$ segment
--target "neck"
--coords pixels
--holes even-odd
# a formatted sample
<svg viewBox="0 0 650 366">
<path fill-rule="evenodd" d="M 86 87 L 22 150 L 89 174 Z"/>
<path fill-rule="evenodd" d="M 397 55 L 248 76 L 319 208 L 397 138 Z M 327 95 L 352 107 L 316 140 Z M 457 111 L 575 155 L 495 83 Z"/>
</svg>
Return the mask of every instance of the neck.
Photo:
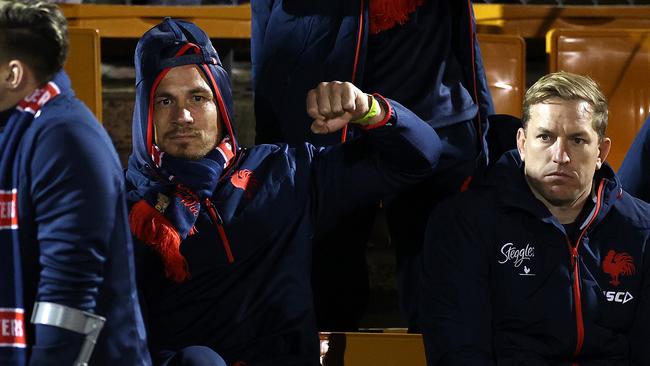
<svg viewBox="0 0 650 366">
<path fill-rule="evenodd" d="M 7 93 L 6 98 L 0 100 L 0 113 L 15 107 L 20 101 L 32 94 L 35 90 L 39 88 L 39 84 L 35 81 L 31 81 L 26 83 L 20 87 Z"/>
</svg>

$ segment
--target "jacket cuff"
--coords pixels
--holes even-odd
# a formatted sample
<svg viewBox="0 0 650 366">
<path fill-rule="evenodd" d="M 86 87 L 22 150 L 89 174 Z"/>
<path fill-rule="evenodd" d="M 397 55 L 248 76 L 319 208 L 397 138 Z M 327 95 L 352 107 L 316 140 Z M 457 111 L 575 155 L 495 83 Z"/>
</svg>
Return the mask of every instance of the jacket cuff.
<svg viewBox="0 0 650 366">
<path fill-rule="evenodd" d="M 358 127 L 364 130 L 369 130 L 381 127 L 387 124 L 390 120 L 394 118 L 394 113 L 392 108 L 388 100 L 381 95 L 377 93 L 372 93 L 373 97 L 375 97 L 382 106 L 386 108 L 386 114 L 384 118 L 380 121 L 376 123 L 368 125 L 358 125 Z"/>
</svg>

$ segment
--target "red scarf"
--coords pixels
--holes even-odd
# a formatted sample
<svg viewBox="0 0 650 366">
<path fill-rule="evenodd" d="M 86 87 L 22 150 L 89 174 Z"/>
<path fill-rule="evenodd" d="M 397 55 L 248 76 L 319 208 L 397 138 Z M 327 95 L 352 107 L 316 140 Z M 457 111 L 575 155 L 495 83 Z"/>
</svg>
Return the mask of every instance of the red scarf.
<svg viewBox="0 0 650 366">
<path fill-rule="evenodd" d="M 370 34 L 375 34 L 392 28 L 398 24 L 404 24 L 408 19 L 410 14 L 414 12 L 425 0 L 371 0 L 369 6 L 369 20 Z"/>
</svg>

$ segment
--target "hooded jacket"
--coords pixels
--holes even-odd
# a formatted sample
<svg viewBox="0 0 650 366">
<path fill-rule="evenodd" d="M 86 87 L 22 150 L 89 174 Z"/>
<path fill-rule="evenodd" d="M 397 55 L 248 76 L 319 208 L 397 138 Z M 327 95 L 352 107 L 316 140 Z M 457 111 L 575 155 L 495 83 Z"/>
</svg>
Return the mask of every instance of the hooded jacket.
<svg viewBox="0 0 650 366">
<path fill-rule="evenodd" d="M 581 365 L 638 366 L 650 364 L 650 215 L 650 206 L 625 192 L 607 163 L 595 173 L 592 208 L 579 216 L 577 237 L 570 238 L 565 229 L 533 195 L 524 178 L 523 164 L 514 150 L 503 156 L 494 168 L 488 185 L 474 192 L 464 194 L 444 204 L 431 216 L 422 261 L 421 322 L 429 365 Z"/>
<path fill-rule="evenodd" d="M 395 102 L 387 101 L 390 111 L 385 125 L 372 127 L 358 140 L 325 149 L 306 144 L 291 148 L 286 145 L 261 145 L 246 149 L 239 148 L 234 133 L 232 114 L 232 99 L 228 78 L 208 37 L 196 26 L 188 22 L 168 19 L 143 35 L 138 44 L 135 57 L 137 85 L 136 106 L 133 122 L 133 149 L 126 175 L 130 185 L 129 198 L 132 204 L 141 198 L 142 189 L 168 178 L 155 162 L 151 103 L 157 83 L 169 67 L 195 63 L 209 80 L 217 101 L 222 129 L 232 142 L 234 157 L 226 167 L 210 199 L 217 215 L 211 215 L 202 206 L 195 224 L 196 232 L 181 242 L 180 251 L 187 261 L 190 277 L 186 281 L 176 282 L 166 279 L 160 258 L 142 243 L 138 243 L 140 253 L 139 282 L 154 361 L 169 351 L 174 352 L 191 345 L 210 346 L 230 364 L 241 361 L 249 365 L 317 365 L 319 352 L 318 338 L 312 311 L 310 282 L 311 236 L 360 204 L 380 197 L 429 175 L 438 161 L 440 143 L 435 132 L 418 118 Z"/>
<path fill-rule="evenodd" d="M 476 117 L 480 121 L 476 131 L 487 131 L 487 116 L 494 113 L 475 30 L 471 1 L 375 0 L 314 0 L 310 1 L 290 0 L 257 0 L 252 3 L 252 26 L 251 45 L 256 117 L 256 142 L 283 141 L 294 145 L 306 141 L 329 146 L 341 140 L 341 133 L 322 136 L 311 133 L 309 127 L 311 122 L 306 112 L 294 106 L 303 104 L 305 93 L 322 81 L 331 80 L 351 81 L 363 90 L 376 92 L 398 101 L 436 129 L 472 120 Z M 372 9 L 386 16 L 370 19 Z M 348 139 L 352 134 L 352 129 L 348 129 Z"/>
<path fill-rule="evenodd" d="M 30 365 L 71 365 L 79 354 L 84 336 L 58 327 L 28 324 L 35 301 L 50 302 L 94 313 L 106 318 L 90 360 L 91 365 L 151 365 L 137 296 L 132 246 L 128 225 L 123 175 L 117 155 L 106 132 L 88 109 L 75 96 L 68 77 L 62 70 L 47 85 L 50 99 L 38 110 L 39 104 L 48 97 L 35 93 L 15 107 L 0 114 L 0 160 L 14 165 L 0 168 L 2 172 L 16 178 L 14 187 L 0 187 L 0 275 L 4 279 L 17 275 L 12 269 L 22 267 L 22 285 L 16 292 L 24 305 L 24 325 L 11 331 L 6 317 L 12 293 L 3 287 L 0 299 L 0 365 L 15 365 L 5 352 L 15 342 L 6 342 L 13 335 L 22 335 L 22 347 L 27 345 Z M 10 256 L 7 250 L 12 241 L 7 233 L 17 238 L 19 255 Z M 6 220 L 11 201 L 17 206 L 11 224 Z M 17 120 L 12 117 L 31 110 L 34 118 Z M 8 133 L 16 129 L 16 123 L 26 124 L 21 135 Z"/>
</svg>

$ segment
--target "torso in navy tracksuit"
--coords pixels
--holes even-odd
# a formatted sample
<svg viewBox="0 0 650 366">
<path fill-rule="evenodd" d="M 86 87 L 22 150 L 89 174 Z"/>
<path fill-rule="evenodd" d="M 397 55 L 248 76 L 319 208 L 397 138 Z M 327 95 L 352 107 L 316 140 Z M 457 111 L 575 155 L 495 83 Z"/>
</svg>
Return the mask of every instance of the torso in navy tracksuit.
<svg viewBox="0 0 650 366">
<path fill-rule="evenodd" d="M 409 316 L 409 324 L 414 330 L 413 317 L 414 292 L 417 287 L 413 258 L 421 249 L 427 217 L 432 207 L 443 198 L 453 195 L 481 176 L 486 160 L 484 137 L 487 125 L 487 116 L 494 113 L 475 31 L 470 1 L 446 0 L 427 0 L 405 15 L 405 22 L 371 35 L 371 14 L 372 0 L 311 0 L 259 0 L 252 2 L 251 56 L 255 96 L 256 138 L 257 143 L 285 142 L 296 145 L 308 141 L 317 145 L 331 145 L 341 141 L 341 133 L 314 135 L 310 130 L 311 119 L 303 108 L 306 93 L 320 82 L 331 80 L 350 81 L 366 92 L 377 92 L 401 103 L 433 127 L 441 138 L 442 146 L 441 158 L 433 177 L 385 201 L 388 229 L 397 253 L 397 279 L 400 292 L 400 306 Z M 358 228 L 353 236 L 342 226 L 324 239 L 343 237 L 339 242 L 359 248 L 341 264 L 341 276 L 318 268 L 329 268 L 328 257 L 335 257 L 326 248 L 318 253 L 314 281 L 321 320 L 327 326 L 349 328 L 357 325 L 346 320 L 363 310 L 363 299 L 365 258 L 363 250 L 370 227 Z M 345 298 L 350 311 L 338 312 L 329 310 L 338 302 L 332 298 L 338 293 Z M 346 283 L 342 286 L 333 285 L 338 277 Z M 354 135 L 355 128 L 349 128 L 347 137 Z M 481 122 L 475 125 L 477 115 Z"/>
<path fill-rule="evenodd" d="M 431 217 L 423 259 L 422 301 L 420 311 L 429 365 L 650 365 L 650 255 L 648 245 L 650 234 L 650 206 L 624 192 L 610 167 L 605 164 L 595 175 L 593 199 L 580 216 L 575 236 L 568 234 L 565 229 L 533 195 L 524 179 L 523 167 L 515 152 L 505 155 L 498 164 L 489 186 L 447 202 Z"/>
<path fill-rule="evenodd" d="M 474 31 L 474 22 L 469 1 L 424 1 L 412 14 L 408 14 L 406 22 L 376 34 L 369 33 L 369 1 L 293 1 L 261 0 L 252 3 L 253 20 L 251 40 L 256 117 L 256 141 L 264 143 L 281 141 L 296 144 L 308 141 L 318 145 L 331 145 L 341 140 L 341 134 L 315 135 L 309 131 L 311 120 L 302 107 L 306 93 L 320 82 L 330 80 L 350 81 L 365 91 L 379 93 L 401 103 L 435 128 L 445 127 L 474 119 L 479 110 L 484 124 L 488 115 L 494 112 Z M 472 148 L 480 139 L 476 136 L 466 136 Z"/>
<path fill-rule="evenodd" d="M 143 325 L 136 293 L 134 263 L 127 217 L 123 177 L 118 157 L 106 132 L 89 111 L 74 95 L 67 75 L 62 71 L 53 80 L 63 92 L 51 100 L 40 110 L 23 136 L 15 162 L 19 164 L 18 207 L 20 241 L 24 276 L 23 280 L 26 311 L 25 320 L 30 319 L 34 301 L 52 302 L 95 313 L 107 318 L 90 361 L 91 365 L 150 365 Z M 82 337 L 78 334 L 46 326 L 40 326 L 37 347 L 30 350 L 41 360 L 53 365 L 72 363 L 79 351 Z M 27 328 L 28 344 L 34 345 L 34 327 Z"/>
<path fill-rule="evenodd" d="M 177 284 L 165 279 L 161 262 L 155 254 L 144 249 L 141 285 L 152 350 L 174 350 L 192 345 L 208 345 L 229 362 L 244 361 L 251 365 L 299 365 L 318 364 L 318 343 L 311 303 L 310 273 L 311 261 L 311 235 L 334 224 L 337 218 L 361 203 L 380 197 L 407 183 L 422 178 L 431 170 L 436 147 L 431 147 L 430 140 L 436 138 L 428 126 L 395 103 L 396 126 L 385 126 L 371 131 L 359 140 L 325 150 L 306 145 L 294 149 L 283 145 L 261 145 L 241 151 L 233 168 L 224 175 L 212 198 L 222 220 L 234 259 L 230 264 L 216 226 L 202 210 L 196 224 L 199 233 L 189 237 L 181 243 L 181 252 L 187 260 L 191 278 L 186 282 Z M 238 172 L 251 171 L 246 190 L 238 188 Z"/>
</svg>

